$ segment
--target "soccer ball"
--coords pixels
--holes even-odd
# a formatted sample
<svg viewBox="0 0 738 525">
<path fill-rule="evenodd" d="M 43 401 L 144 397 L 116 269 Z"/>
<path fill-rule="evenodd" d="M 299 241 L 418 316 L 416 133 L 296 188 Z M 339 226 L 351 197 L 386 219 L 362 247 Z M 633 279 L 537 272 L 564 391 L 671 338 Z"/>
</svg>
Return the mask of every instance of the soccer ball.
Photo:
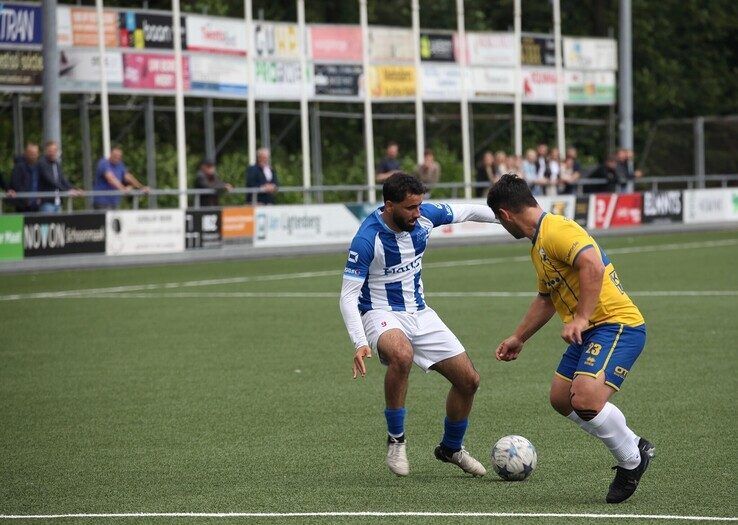
<svg viewBox="0 0 738 525">
<path fill-rule="evenodd" d="M 496 473 L 503 479 L 509 481 L 521 481 L 527 479 L 532 473 L 536 467 L 537 461 L 537 453 L 534 447 L 530 441 L 522 436 L 514 435 L 510 435 L 502 438 L 494 445 L 491 452 L 492 466 Z"/>
</svg>

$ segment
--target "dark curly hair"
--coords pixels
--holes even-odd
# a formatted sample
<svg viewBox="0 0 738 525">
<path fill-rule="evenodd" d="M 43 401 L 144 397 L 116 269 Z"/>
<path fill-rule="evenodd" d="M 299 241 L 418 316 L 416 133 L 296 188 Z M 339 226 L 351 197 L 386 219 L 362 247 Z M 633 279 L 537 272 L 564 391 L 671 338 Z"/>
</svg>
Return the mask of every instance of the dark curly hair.
<svg viewBox="0 0 738 525">
<path fill-rule="evenodd" d="M 385 202 L 389 201 L 397 203 L 402 201 L 409 195 L 425 195 L 426 189 L 422 182 L 416 177 L 405 172 L 401 171 L 396 171 L 383 183 L 383 198 Z"/>
<path fill-rule="evenodd" d="M 522 179 L 513 174 L 505 174 L 490 188 L 487 198 L 487 204 L 497 216 L 501 207 L 515 213 L 520 212 L 523 208 L 539 206 L 536 200 L 533 196 L 526 182 Z"/>
</svg>

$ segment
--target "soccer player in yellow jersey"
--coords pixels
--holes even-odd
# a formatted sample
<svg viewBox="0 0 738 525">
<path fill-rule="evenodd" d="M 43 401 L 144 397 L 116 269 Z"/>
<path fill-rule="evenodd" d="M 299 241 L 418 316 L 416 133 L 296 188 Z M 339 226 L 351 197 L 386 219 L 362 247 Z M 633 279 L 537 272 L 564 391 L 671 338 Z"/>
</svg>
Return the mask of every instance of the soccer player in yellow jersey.
<svg viewBox="0 0 738 525">
<path fill-rule="evenodd" d="M 607 503 L 621 503 L 633 494 L 655 450 L 651 443 L 635 434 L 627 425 L 623 413 L 608 400 L 619 389 L 645 345 L 646 327 L 641 313 L 625 292 L 609 258 L 592 237 L 573 220 L 543 212 L 524 180 L 509 174 L 503 176 L 489 191 L 488 204 L 507 231 L 517 239 L 527 237 L 532 241 L 531 258 L 537 274 L 538 294 L 514 333 L 497 346 L 496 358 L 501 361 L 517 360 L 525 342 L 558 312 L 564 323 L 561 336 L 569 345 L 562 358 L 551 383 L 550 402 L 554 409 L 603 442 L 617 460 L 616 474 L 606 497 Z"/>
</svg>

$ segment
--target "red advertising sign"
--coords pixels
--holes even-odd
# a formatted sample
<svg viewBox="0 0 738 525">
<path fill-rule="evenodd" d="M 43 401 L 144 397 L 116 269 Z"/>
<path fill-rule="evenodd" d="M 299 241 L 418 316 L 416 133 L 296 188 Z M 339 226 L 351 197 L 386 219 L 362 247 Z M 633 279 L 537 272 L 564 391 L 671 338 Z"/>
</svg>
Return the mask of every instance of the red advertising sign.
<svg viewBox="0 0 738 525">
<path fill-rule="evenodd" d="M 175 61 L 173 55 L 155 54 L 145 54 L 131 53 L 123 55 L 124 75 L 123 83 L 124 87 L 129 88 L 159 90 L 175 90 Z M 189 65 L 187 58 L 183 56 L 183 79 L 184 89 L 188 89 L 190 84 Z"/>
<path fill-rule="evenodd" d="M 640 225 L 642 221 L 642 195 L 638 193 L 630 194 L 597 194 L 592 196 L 594 205 L 590 205 L 590 226 L 599 229 L 623 227 Z"/>
<path fill-rule="evenodd" d="M 312 58 L 316 60 L 329 60 L 362 61 L 362 41 L 361 30 L 359 26 L 338 26 L 312 26 L 310 30 Z"/>
</svg>

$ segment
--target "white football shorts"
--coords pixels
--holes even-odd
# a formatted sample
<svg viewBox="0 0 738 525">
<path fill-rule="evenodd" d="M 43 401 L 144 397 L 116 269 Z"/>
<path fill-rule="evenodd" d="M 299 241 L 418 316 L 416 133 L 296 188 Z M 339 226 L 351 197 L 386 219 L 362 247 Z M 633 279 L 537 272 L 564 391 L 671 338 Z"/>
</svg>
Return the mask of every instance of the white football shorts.
<svg viewBox="0 0 738 525">
<path fill-rule="evenodd" d="M 381 335 L 385 332 L 392 329 L 400 329 L 409 340 L 413 348 L 413 361 L 426 372 L 430 372 L 430 367 L 439 362 L 465 352 L 464 347 L 458 339 L 443 322 L 434 310 L 427 306 L 422 310 L 412 313 L 400 311 L 371 310 L 362 315 L 364 330 L 371 348 L 377 353 L 377 343 Z M 388 364 L 379 356 L 383 364 Z"/>
</svg>

